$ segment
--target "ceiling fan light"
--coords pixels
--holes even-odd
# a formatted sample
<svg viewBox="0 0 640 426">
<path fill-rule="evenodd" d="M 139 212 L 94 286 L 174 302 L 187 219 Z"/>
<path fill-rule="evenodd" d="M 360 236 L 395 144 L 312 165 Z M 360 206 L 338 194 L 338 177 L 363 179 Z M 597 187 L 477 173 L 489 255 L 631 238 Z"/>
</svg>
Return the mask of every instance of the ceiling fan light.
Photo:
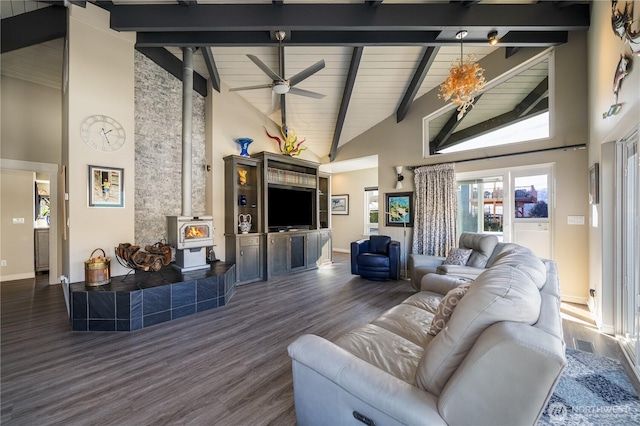
<svg viewBox="0 0 640 426">
<path fill-rule="evenodd" d="M 288 84 L 284 83 L 280 82 L 282 83 L 276 84 L 274 85 L 273 90 L 276 94 L 281 95 L 288 93 L 290 88 Z"/>
</svg>

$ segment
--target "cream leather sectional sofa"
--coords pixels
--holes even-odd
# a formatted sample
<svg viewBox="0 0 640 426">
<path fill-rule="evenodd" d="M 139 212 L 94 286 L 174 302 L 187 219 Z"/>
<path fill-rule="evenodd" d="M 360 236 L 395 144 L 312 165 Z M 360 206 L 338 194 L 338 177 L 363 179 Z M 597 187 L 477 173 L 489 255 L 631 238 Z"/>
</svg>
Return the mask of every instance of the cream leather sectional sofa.
<svg viewBox="0 0 640 426">
<path fill-rule="evenodd" d="M 494 259 L 491 267 L 485 270 L 471 283 L 467 292 L 459 301 L 444 328 L 433 337 L 429 333 L 434 316 L 442 299 L 451 289 L 470 281 L 451 276 L 430 273 L 422 277 L 419 291 L 370 323 L 349 332 L 332 343 L 316 335 L 302 335 L 287 348 L 292 361 L 295 407 L 298 425 L 532 425 L 539 418 L 566 364 L 560 312 L 560 297 L 556 263 L 539 259 L 526 248 L 514 245 Z"/>
</svg>

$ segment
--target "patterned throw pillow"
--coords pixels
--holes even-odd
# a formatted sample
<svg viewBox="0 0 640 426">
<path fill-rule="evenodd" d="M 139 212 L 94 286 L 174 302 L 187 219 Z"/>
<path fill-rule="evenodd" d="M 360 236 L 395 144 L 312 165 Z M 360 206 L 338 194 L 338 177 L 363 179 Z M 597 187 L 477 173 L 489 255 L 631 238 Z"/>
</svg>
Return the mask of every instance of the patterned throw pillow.
<svg viewBox="0 0 640 426">
<path fill-rule="evenodd" d="M 465 283 L 449 291 L 443 298 L 438 306 L 429 331 L 428 334 L 435 336 L 445 327 L 457 305 L 459 302 L 469 289 L 471 283 Z"/>
<path fill-rule="evenodd" d="M 443 265 L 458 265 L 462 266 L 466 265 L 468 260 L 472 253 L 472 249 L 468 249 L 452 248 L 449 253 L 447 257 L 443 263 Z"/>
</svg>

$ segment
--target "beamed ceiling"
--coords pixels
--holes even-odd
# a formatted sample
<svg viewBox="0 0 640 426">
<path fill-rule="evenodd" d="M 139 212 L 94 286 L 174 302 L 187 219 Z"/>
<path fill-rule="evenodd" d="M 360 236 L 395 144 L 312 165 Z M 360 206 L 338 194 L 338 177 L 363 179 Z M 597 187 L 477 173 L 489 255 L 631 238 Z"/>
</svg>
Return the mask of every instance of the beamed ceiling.
<svg viewBox="0 0 640 426">
<path fill-rule="evenodd" d="M 464 41 L 464 55 L 475 54 L 478 60 L 498 49 L 507 56 L 522 48 L 556 46 L 568 41 L 568 32 L 587 30 L 589 25 L 589 6 L 587 1 L 555 1 L 499 0 L 469 1 L 387 0 L 382 1 L 338 0 L 319 2 L 311 0 L 252 0 L 237 2 L 218 0 L 149 1 L 121 0 L 88 2 L 76 0 L 68 2 L 82 7 L 91 2 L 111 12 L 111 29 L 136 32 L 136 48 L 177 77 L 182 78 L 182 47 L 197 47 L 194 57 L 194 89 L 206 95 L 206 80 L 210 78 L 215 91 L 226 91 L 232 88 L 270 84 L 272 80 L 246 55 L 253 55 L 278 74 L 282 65 L 286 79 L 323 59 L 326 66 L 294 87 L 326 95 L 318 99 L 292 94 L 276 95 L 268 88 L 235 92 L 278 124 L 285 120 L 287 125 L 307 140 L 306 145 L 318 158 L 335 157 L 338 148 L 391 115 L 399 122 L 410 112 L 413 101 L 441 84 L 447 76 L 451 62 L 460 56 L 460 45 L 454 34 L 463 29 L 470 33 Z M 66 32 L 66 15 L 63 1 L 33 2 L 21 0 L 2 1 L 2 74 L 59 87 L 61 79 L 62 43 L 59 39 Z M 521 87 L 508 105 L 499 106 L 504 112 L 517 108 L 541 81 L 542 77 Z M 488 46 L 487 34 L 497 30 L 501 40 L 498 46 Z M 276 31 L 283 31 L 287 34 L 281 45 L 284 61 L 279 64 L 279 43 L 275 36 Z M 276 108 L 279 99 L 283 108 Z"/>
</svg>

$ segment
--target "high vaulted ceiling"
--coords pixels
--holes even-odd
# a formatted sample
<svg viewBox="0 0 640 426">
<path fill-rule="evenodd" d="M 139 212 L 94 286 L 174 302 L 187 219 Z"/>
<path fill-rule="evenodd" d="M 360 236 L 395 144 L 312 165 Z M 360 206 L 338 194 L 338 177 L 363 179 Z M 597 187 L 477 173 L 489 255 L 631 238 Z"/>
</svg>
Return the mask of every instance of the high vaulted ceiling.
<svg viewBox="0 0 640 426">
<path fill-rule="evenodd" d="M 252 0 L 235 2 L 222 0 L 165 0 L 157 1 L 116 0 L 90 2 L 111 11 L 111 28 L 120 31 L 136 31 L 136 48 L 167 69 L 175 68 L 182 56 L 181 47 L 195 46 L 194 69 L 200 76 L 200 92 L 204 79 L 212 78 L 213 86 L 218 90 L 271 83 L 271 79 L 245 55 L 253 54 L 278 74 L 279 70 L 277 31 L 286 31 L 286 37 L 282 44 L 284 55 L 284 77 L 288 78 L 323 59 L 326 67 L 294 87 L 326 94 L 322 100 L 290 94 L 284 95 L 284 110 L 275 110 L 272 90 L 268 88 L 235 92 L 279 124 L 284 117 L 287 125 L 307 140 L 306 145 L 318 158 L 333 157 L 339 147 L 388 117 L 393 116 L 400 122 L 408 112 L 414 100 L 435 88 L 445 80 L 452 61 L 460 56 L 460 43 L 454 36 L 461 29 L 470 33 L 464 41 L 464 55 L 475 54 L 478 60 L 502 46 L 508 55 L 519 48 L 559 45 L 567 41 L 568 31 L 587 29 L 589 24 L 589 2 L 514 0 L 454 1 L 422 0 L 331 0 L 320 3 L 312 0 Z M 2 2 L 2 73 L 46 84 L 62 79 L 54 73 L 61 73 L 62 42 L 47 40 L 46 31 L 53 37 L 60 28 L 53 25 L 54 19 L 39 8 L 66 3 L 62 1 L 34 2 L 11 0 Z M 498 46 L 488 46 L 487 36 L 490 31 L 497 31 L 502 40 Z M 52 67 L 56 70 L 38 69 L 37 60 L 49 61 L 43 67 Z M 43 16 L 31 21 L 17 21 L 38 13 Z M 26 22 L 32 22 L 28 32 L 20 31 Z M 77 6 L 86 6 L 86 1 L 72 0 Z M 529 88 L 520 93 L 520 102 L 528 93 Z"/>
</svg>

